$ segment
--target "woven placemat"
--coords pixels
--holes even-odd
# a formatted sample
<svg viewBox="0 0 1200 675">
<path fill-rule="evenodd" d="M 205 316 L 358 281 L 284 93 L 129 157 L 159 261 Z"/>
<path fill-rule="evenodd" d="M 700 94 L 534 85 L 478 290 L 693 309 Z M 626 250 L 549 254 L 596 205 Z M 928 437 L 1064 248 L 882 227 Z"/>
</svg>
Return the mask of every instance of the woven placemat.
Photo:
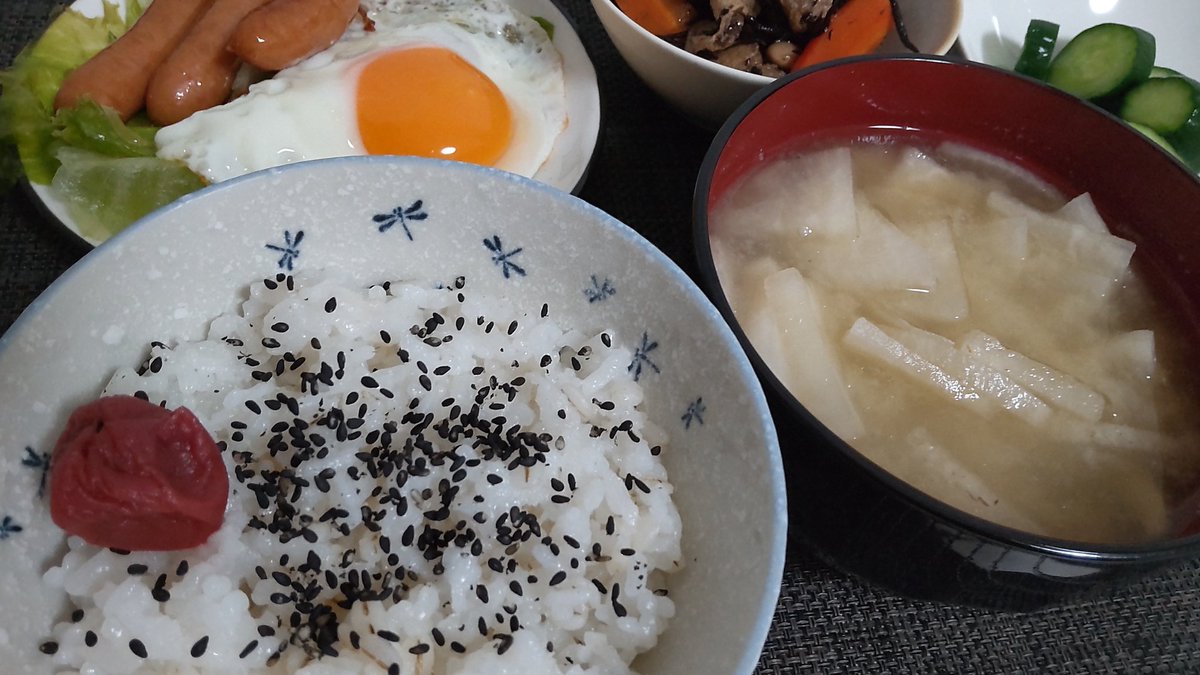
<svg viewBox="0 0 1200 675">
<path fill-rule="evenodd" d="M 1104 596 L 1030 614 L 1013 614 L 911 601 L 869 586 L 822 565 L 804 550 L 790 550 L 777 612 L 758 668 L 761 674 L 822 673 L 978 672 L 997 673 L 1200 673 L 1200 563 L 1181 565 Z M 712 132 L 693 127 L 656 98 L 631 72 L 608 41 L 587 0 L 561 0 L 565 12 L 573 18 L 599 73 L 604 131 L 582 197 L 636 229 L 694 276 L 696 271 L 691 234 L 691 201 L 695 177 L 712 138 Z M 5 330 L 42 291 L 84 252 L 50 224 L 24 191 L 17 188 L 0 197 L 0 330 Z M 19 49 L 40 32 L 59 3 L 48 0 L 0 0 L 0 64 L 7 65 Z"/>
</svg>

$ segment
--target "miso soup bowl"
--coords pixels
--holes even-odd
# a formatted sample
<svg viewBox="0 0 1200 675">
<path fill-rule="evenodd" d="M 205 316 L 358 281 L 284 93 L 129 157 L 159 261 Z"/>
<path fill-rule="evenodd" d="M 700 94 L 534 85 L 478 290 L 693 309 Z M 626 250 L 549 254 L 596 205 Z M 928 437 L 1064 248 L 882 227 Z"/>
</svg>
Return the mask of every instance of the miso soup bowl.
<svg viewBox="0 0 1200 675">
<path fill-rule="evenodd" d="M 710 247 L 708 214 L 738 180 L 765 161 L 826 142 L 879 138 L 926 142 L 955 140 L 1015 162 L 1070 196 L 1087 191 L 1115 233 L 1137 243 L 1134 264 L 1176 291 L 1175 307 L 1190 331 L 1200 327 L 1200 182 L 1186 167 L 1108 113 L 1036 81 L 988 66 L 934 57 L 883 57 L 845 60 L 791 74 L 756 93 L 721 127 L 701 168 L 694 199 L 694 236 L 702 283 L 744 344 L 767 390 L 783 452 L 788 481 L 791 538 L 838 569 L 908 597 L 1013 610 L 1030 610 L 1106 589 L 1200 554 L 1200 537 L 1180 535 L 1145 545 L 1107 546 L 1052 539 L 996 525 L 953 508 L 898 480 L 831 432 L 784 387 L 746 337 L 721 286 Z"/>
</svg>

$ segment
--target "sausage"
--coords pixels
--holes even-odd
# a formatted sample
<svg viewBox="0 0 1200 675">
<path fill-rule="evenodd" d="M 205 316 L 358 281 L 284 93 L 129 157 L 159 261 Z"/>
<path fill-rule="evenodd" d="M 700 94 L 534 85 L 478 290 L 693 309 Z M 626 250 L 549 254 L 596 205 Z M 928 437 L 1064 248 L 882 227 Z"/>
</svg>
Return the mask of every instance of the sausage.
<svg viewBox="0 0 1200 675">
<path fill-rule="evenodd" d="M 349 23 L 358 12 L 359 0 L 272 0 L 248 15 L 237 28 L 230 43 L 230 49 L 247 62 L 265 70 L 279 70 L 332 45 L 344 32 Z"/>
<path fill-rule="evenodd" d="M 270 0 L 214 0 L 212 5 L 154 72 L 146 92 L 145 103 L 147 114 L 154 123 L 163 126 L 177 122 L 198 111 L 224 103 L 230 95 L 234 78 L 241 61 L 226 45 L 245 16 Z"/>
<path fill-rule="evenodd" d="M 154 70 L 167 56 L 211 4 L 213 0 L 156 0 L 125 34 L 69 74 L 58 91 L 54 103 L 55 109 L 75 106 L 83 99 L 89 99 L 113 109 L 126 121 L 143 107 L 147 87 Z"/>
</svg>

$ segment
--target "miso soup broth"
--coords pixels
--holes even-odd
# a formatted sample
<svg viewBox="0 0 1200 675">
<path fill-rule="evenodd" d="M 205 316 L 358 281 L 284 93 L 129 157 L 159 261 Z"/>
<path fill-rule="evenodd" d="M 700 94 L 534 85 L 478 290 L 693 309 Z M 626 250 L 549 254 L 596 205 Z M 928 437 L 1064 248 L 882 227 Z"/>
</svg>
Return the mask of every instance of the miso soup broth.
<svg viewBox="0 0 1200 675">
<path fill-rule="evenodd" d="M 717 273 L 740 325 L 773 373 L 820 421 L 870 459 L 907 483 L 955 507 L 1011 527 L 1063 539 L 1117 544 L 1162 539 L 1181 529 L 1179 505 L 1195 487 L 1199 465 L 1200 411 L 1186 332 L 1131 262 L 1135 244 L 1111 233 L 1087 193 L 1065 197 L 1017 166 L 965 146 L 946 143 L 931 149 L 904 145 L 864 143 L 825 148 L 765 163 L 728 192 L 710 216 L 710 236 Z"/>
</svg>

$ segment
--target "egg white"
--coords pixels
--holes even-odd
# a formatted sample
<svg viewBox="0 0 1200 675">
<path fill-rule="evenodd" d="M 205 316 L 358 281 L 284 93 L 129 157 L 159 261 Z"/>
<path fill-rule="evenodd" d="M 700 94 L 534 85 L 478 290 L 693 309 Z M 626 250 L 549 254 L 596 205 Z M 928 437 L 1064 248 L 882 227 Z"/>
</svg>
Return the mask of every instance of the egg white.
<svg viewBox="0 0 1200 675">
<path fill-rule="evenodd" d="M 209 181 L 218 182 L 254 171 L 310 159 L 366 154 L 356 123 L 355 94 L 357 75 L 376 55 L 392 49 L 437 45 L 454 52 L 491 79 L 506 97 L 513 119 L 513 138 L 494 167 L 531 177 L 546 160 L 567 123 L 566 101 L 561 57 L 540 25 L 498 0 L 375 0 L 364 4 L 375 30 L 366 30 L 357 21 L 335 45 L 250 87 L 245 95 L 160 129 L 156 137 L 159 157 L 180 160 Z"/>
</svg>

